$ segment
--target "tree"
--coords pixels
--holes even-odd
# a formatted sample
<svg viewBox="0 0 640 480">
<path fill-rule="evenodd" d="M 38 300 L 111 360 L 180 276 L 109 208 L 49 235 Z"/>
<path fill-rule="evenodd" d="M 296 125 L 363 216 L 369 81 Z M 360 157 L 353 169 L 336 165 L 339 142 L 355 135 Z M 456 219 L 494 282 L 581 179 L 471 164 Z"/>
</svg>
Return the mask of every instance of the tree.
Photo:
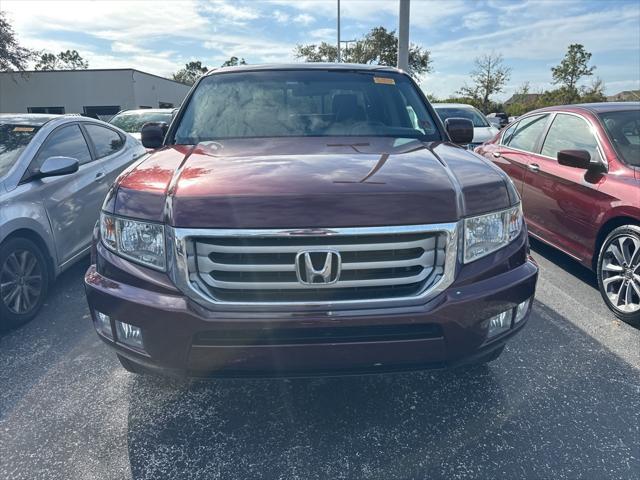
<svg viewBox="0 0 640 480">
<path fill-rule="evenodd" d="M 515 91 L 514 95 L 528 95 L 530 92 L 531 87 L 530 86 L 530 81 L 526 81 L 521 84 L 521 86 Z"/>
<path fill-rule="evenodd" d="M 82 70 L 87 69 L 89 65 L 87 61 L 83 59 L 79 53 L 75 50 L 67 50 L 56 55 L 46 52 L 40 52 L 40 57 L 35 66 L 35 70 L 40 70 L 44 71 L 51 70 Z"/>
<path fill-rule="evenodd" d="M 440 100 L 439 104 L 440 103 L 458 103 L 471 105 L 478 109 L 483 108 L 478 97 L 461 96 L 463 97 L 450 96 L 450 97 Z M 496 108 L 491 110 L 494 111 L 499 110 Z"/>
<path fill-rule="evenodd" d="M 328 44 L 327 42 L 323 42 L 318 45 L 314 44 L 302 45 L 297 45 L 294 54 L 297 58 L 304 58 L 306 62 L 337 62 L 337 49 L 336 45 Z"/>
<path fill-rule="evenodd" d="M 579 101 L 585 103 L 604 102 L 606 101 L 606 97 L 604 93 L 605 85 L 602 79 L 597 76 L 591 83 L 589 87 L 582 87 L 580 90 L 580 97 Z"/>
<path fill-rule="evenodd" d="M 193 61 L 186 63 L 184 68 L 173 74 L 173 80 L 189 85 L 193 85 L 198 79 L 201 76 L 208 71 L 207 67 L 202 65 L 201 61 Z"/>
<path fill-rule="evenodd" d="M 465 84 L 457 93 L 463 96 L 469 97 L 477 99 L 484 113 L 488 113 L 491 101 L 490 99 L 491 95 L 502 92 L 505 85 L 509 80 L 511 69 L 503 65 L 503 59 L 502 55 L 493 53 L 484 55 L 475 59 L 475 67 L 471 74 L 471 78 L 474 84 L 471 88 Z"/>
<path fill-rule="evenodd" d="M 11 25 L 6 18 L 4 12 L 0 11 L 0 71 L 7 71 L 5 72 L 18 71 L 23 72 L 27 67 L 28 63 L 33 57 L 33 52 L 26 48 L 20 46 Z"/>
<path fill-rule="evenodd" d="M 75 70 L 80 70 L 87 69 L 89 65 L 88 61 L 84 60 L 76 50 L 66 50 L 68 51 L 58 53 L 58 58 L 64 69 Z"/>
<path fill-rule="evenodd" d="M 220 66 L 222 67 L 235 66 L 241 65 L 245 65 L 247 64 L 244 58 L 237 59 L 239 58 L 235 56 L 232 56 Z"/>
<path fill-rule="evenodd" d="M 58 58 L 55 54 L 42 52 L 38 61 L 35 66 L 35 70 L 55 70 L 59 69 L 58 66 L 59 62 Z"/>
<path fill-rule="evenodd" d="M 346 63 L 373 64 L 393 66 L 397 65 L 397 55 L 398 39 L 395 31 L 389 31 L 383 27 L 375 27 L 363 37 L 344 48 L 341 52 L 341 58 Z M 297 45 L 294 54 L 297 58 L 303 58 L 308 62 L 337 62 L 337 46 L 323 42 L 319 44 Z M 409 48 L 409 73 L 416 78 L 423 74 L 432 71 L 430 51 L 412 43 Z"/>
<path fill-rule="evenodd" d="M 553 80 L 553 84 L 561 84 L 565 90 L 565 101 L 569 103 L 575 100 L 579 96 L 577 88 L 578 81 L 584 76 L 589 76 L 593 74 L 594 66 L 589 67 L 588 64 L 591 58 L 592 54 L 586 51 L 583 45 L 579 44 L 570 44 L 568 50 L 560 64 L 551 68 Z"/>
</svg>

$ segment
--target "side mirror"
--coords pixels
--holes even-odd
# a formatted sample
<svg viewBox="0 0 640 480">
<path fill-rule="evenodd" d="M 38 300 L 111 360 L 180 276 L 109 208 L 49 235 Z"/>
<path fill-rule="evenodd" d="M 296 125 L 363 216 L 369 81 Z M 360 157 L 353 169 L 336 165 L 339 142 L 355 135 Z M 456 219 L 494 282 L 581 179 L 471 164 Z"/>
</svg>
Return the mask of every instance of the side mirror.
<svg viewBox="0 0 640 480">
<path fill-rule="evenodd" d="M 583 150 L 562 150 L 557 153 L 557 159 L 559 164 L 562 165 L 580 169 L 588 169 L 592 167 L 590 155 L 589 151 Z"/>
<path fill-rule="evenodd" d="M 150 122 L 144 124 L 141 130 L 141 140 L 144 147 L 151 149 L 156 149 L 162 146 L 165 135 L 169 126 L 164 122 Z"/>
<path fill-rule="evenodd" d="M 38 178 L 61 176 L 71 174 L 77 172 L 79 168 L 79 164 L 78 160 L 70 157 L 60 156 L 52 156 L 45 160 L 37 173 Z"/>
<path fill-rule="evenodd" d="M 499 130 L 501 129 L 500 120 L 494 117 L 487 117 L 487 119 L 489 123 L 492 127 L 496 128 Z"/>
<path fill-rule="evenodd" d="M 474 130 L 472 120 L 461 118 L 449 118 L 445 120 L 445 128 L 452 142 L 458 144 L 467 144 L 473 142 Z"/>
</svg>

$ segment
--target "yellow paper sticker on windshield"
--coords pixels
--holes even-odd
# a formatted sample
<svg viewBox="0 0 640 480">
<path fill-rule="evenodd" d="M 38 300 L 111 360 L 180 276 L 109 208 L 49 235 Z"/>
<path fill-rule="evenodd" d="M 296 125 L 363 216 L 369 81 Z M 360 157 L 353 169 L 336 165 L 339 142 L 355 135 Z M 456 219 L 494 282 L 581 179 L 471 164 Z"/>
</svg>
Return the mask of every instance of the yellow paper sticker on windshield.
<svg viewBox="0 0 640 480">
<path fill-rule="evenodd" d="M 34 127 L 14 127 L 13 132 L 32 132 L 34 131 Z"/>
<path fill-rule="evenodd" d="M 393 78 L 383 77 L 376 77 L 374 76 L 373 78 L 375 83 L 380 84 L 395 85 L 395 81 Z"/>
</svg>

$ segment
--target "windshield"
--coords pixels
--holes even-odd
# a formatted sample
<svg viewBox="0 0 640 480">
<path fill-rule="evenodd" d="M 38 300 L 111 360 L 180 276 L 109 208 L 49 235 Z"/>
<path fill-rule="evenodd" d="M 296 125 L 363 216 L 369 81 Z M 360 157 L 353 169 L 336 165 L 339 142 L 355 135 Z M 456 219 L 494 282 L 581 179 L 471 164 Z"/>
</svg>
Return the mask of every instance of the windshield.
<svg viewBox="0 0 640 480">
<path fill-rule="evenodd" d="M 473 126 L 477 128 L 488 127 L 490 126 L 487 120 L 481 112 L 473 108 L 451 107 L 442 107 L 434 106 L 437 113 L 443 122 L 449 118 L 462 118 L 471 120 L 473 122 Z"/>
<path fill-rule="evenodd" d="M 602 113 L 598 114 L 616 150 L 623 161 L 629 165 L 640 166 L 640 109 L 638 110 L 630 110 Z"/>
<path fill-rule="evenodd" d="M 164 122 L 168 124 L 171 122 L 172 116 L 171 111 L 166 112 L 123 112 L 113 117 L 109 123 L 123 130 L 128 133 L 136 133 L 140 132 L 144 124 L 150 122 Z"/>
<path fill-rule="evenodd" d="M 22 152 L 26 147 L 39 129 L 38 126 L 7 124 L 0 124 L 0 177 L 4 176 L 14 164 Z"/>
<path fill-rule="evenodd" d="M 412 82 L 405 76 L 391 73 L 318 71 L 271 71 L 211 75 L 203 79 L 194 93 L 175 133 L 175 144 L 193 144 L 203 141 L 233 138 L 332 136 L 385 136 L 418 138 L 428 141 L 440 139 L 440 135 L 430 114 Z"/>
</svg>

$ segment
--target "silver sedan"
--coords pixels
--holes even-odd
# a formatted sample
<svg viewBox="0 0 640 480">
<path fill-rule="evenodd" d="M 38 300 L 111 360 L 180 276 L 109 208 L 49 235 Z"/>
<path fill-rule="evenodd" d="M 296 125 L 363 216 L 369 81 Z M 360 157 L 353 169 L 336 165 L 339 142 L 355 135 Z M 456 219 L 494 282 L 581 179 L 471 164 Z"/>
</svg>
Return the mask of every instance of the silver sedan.
<svg viewBox="0 0 640 480">
<path fill-rule="evenodd" d="M 109 186 L 126 167 L 147 153 L 145 148 L 135 139 L 121 130 L 98 120 L 72 115 L 0 114 L 0 329 L 12 328 L 26 322 L 35 316 L 44 301 L 49 286 L 55 277 L 89 252 L 93 228 Z"/>
</svg>

